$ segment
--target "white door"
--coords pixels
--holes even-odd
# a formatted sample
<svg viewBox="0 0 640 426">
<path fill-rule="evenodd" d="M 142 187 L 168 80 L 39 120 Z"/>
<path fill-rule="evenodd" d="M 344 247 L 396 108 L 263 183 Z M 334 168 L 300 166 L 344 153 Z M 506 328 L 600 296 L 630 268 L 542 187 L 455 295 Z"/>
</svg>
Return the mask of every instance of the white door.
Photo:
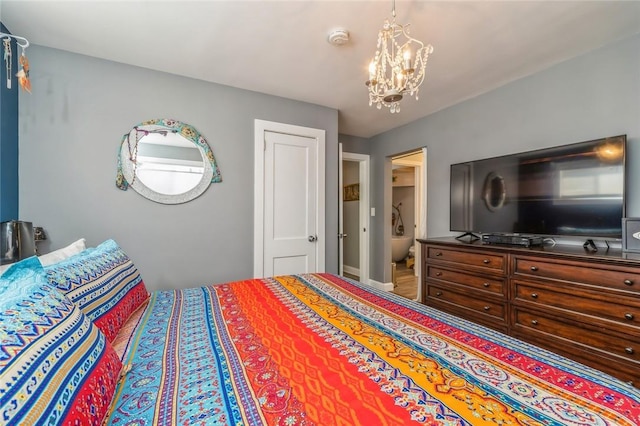
<svg viewBox="0 0 640 426">
<path fill-rule="evenodd" d="M 256 120 L 256 203 L 254 273 L 256 277 L 324 271 L 324 131 Z"/>
</svg>

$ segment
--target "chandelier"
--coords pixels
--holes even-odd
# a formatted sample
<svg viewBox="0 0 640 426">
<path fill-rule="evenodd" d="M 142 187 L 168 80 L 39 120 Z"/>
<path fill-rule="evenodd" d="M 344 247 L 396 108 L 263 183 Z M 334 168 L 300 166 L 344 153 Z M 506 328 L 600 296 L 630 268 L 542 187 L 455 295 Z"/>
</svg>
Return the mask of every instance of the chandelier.
<svg viewBox="0 0 640 426">
<path fill-rule="evenodd" d="M 426 45 L 417 39 L 410 37 L 408 28 L 410 24 L 404 26 L 396 23 L 395 0 L 393 0 L 392 17 L 391 23 L 387 18 L 378 34 L 377 49 L 374 57 L 369 66 L 369 78 L 366 83 L 369 93 L 369 106 L 376 104 L 377 109 L 381 109 L 383 105 L 390 109 L 391 114 L 400 112 L 400 102 L 406 94 L 413 96 L 418 100 L 419 87 L 424 82 L 426 64 L 429 56 L 434 50 L 430 44 Z M 411 52 L 415 52 L 413 58 Z"/>
</svg>

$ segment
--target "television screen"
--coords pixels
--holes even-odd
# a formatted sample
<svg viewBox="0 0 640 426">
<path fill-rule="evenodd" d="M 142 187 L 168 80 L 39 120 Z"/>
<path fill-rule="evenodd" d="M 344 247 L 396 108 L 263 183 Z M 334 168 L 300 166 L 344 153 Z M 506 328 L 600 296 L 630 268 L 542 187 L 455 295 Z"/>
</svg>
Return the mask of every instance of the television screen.
<svg viewBox="0 0 640 426">
<path fill-rule="evenodd" d="M 622 221 L 625 211 L 625 159 L 626 135 L 613 137 L 487 159 L 455 164 L 451 165 L 450 210 L 450 230 L 462 232 L 518 234 L 552 236 L 582 236 L 587 238 L 622 239 Z"/>
</svg>

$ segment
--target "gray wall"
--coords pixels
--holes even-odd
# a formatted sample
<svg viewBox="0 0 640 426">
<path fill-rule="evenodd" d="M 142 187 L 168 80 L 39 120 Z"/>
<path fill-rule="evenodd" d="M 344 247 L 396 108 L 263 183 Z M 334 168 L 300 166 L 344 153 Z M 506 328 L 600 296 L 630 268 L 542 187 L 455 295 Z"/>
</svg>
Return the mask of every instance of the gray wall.
<svg viewBox="0 0 640 426">
<path fill-rule="evenodd" d="M 328 272 L 337 270 L 337 196 L 337 110 L 198 81 L 45 48 L 34 46 L 29 49 L 33 94 L 20 94 L 20 217 L 46 227 L 50 240 L 45 247 L 53 250 L 83 236 L 92 246 L 107 238 L 115 238 L 138 264 L 150 288 L 186 287 L 246 277 L 252 275 L 253 229 L 253 119 L 258 118 L 327 130 L 326 263 Z M 371 155 L 371 204 L 378 214 L 371 218 L 371 279 L 390 282 L 390 229 L 391 169 L 389 156 L 428 146 L 428 236 L 449 235 L 449 164 L 620 134 L 628 134 L 628 194 L 627 216 L 640 216 L 640 195 L 633 183 L 640 179 L 640 150 L 640 36 L 634 36 L 505 86 L 369 140 L 340 135 L 345 151 Z M 221 168 L 224 183 L 212 185 L 198 200 L 179 206 L 160 206 L 130 191 L 123 193 L 114 187 L 116 153 L 121 136 L 141 120 L 158 117 L 174 118 L 192 124 L 207 137 Z"/>
<path fill-rule="evenodd" d="M 370 146 L 369 139 L 364 138 L 360 137 L 342 134 L 339 134 L 339 142 L 343 144 L 343 151 L 346 152 L 361 154 L 369 154 Z"/>
<path fill-rule="evenodd" d="M 33 45 L 28 51 L 31 65 L 32 94 L 21 94 L 19 111 L 20 135 L 20 217 L 44 227 L 50 239 L 40 247 L 46 251 L 61 247 L 83 236 L 89 245 L 96 245 L 108 238 L 114 238 L 136 263 L 149 289 L 182 288 L 251 277 L 253 272 L 253 182 L 254 118 L 326 130 L 326 271 L 337 272 L 338 149 L 337 110 L 195 80 Z M 148 200 L 131 190 L 124 192 L 115 187 L 116 159 L 121 137 L 137 124 L 151 118 L 172 118 L 191 124 L 206 137 L 220 166 L 223 182 L 214 184 L 198 199 L 182 205 L 161 205 Z"/>
<path fill-rule="evenodd" d="M 628 136 L 627 217 L 640 217 L 640 192 L 636 184 L 640 179 L 640 56 L 640 36 L 635 36 L 562 63 L 546 70 L 370 139 L 368 149 L 372 157 L 371 170 L 372 204 L 380 214 L 371 218 L 371 279 L 388 283 L 391 279 L 389 250 L 384 247 L 390 247 L 390 211 L 384 207 L 389 205 L 391 197 L 390 161 L 388 156 L 426 146 L 428 151 L 427 169 L 428 177 L 428 237 L 452 235 L 449 231 L 449 166 L 454 163 L 622 134 Z M 345 151 L 352 151 L 350 139 L 341 137 Z M 358 140 L 353 149 L 359 149 L 362 145 Z"/>
</svg>

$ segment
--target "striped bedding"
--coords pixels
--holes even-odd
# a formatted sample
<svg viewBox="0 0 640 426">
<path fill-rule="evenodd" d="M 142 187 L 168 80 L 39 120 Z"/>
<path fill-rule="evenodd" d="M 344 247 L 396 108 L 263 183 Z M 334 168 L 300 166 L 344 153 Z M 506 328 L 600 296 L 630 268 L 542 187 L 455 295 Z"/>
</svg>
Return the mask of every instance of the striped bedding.
<svg viewBox="0 0 640 426">
<path fill-rule="evenodd" d="M 118 386 L 107 424 L 120 425 L 388 425 L 424 424 L 433 425 L 640 425 L 640 393 L 634 388 L 604 374 L 486 328 L 456 318 L 408 300 L 332 274 L 306 274 L 247 280 L 190 289 L 154 292 L 125 345 L 122 357 L 127 372 Z"/>
</svg>

